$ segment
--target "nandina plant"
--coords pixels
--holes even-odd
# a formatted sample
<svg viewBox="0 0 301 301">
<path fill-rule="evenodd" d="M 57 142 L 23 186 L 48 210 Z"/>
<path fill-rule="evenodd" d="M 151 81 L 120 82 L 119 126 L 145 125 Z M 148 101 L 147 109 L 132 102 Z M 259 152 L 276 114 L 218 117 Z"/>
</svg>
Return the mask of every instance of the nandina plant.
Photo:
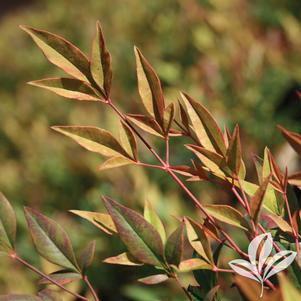
<svg viewBox="0 0 301 301">
<path fill-rule="evenodd" d="M 115 138 L 109 130 L 91 126 L 52 126 L 53 130 L 70 138 L 87 150 L 109 158 L 99 167 L 100 171 L 131 165 L 153 168 L 167 174 L 173 182 L 181 188 L 200 213 L 196 219 L 178 214 L 178 227 L 168 234 L 159 216 L 150 201 L 145 202 L 144 215 L 122 205 L 108 196 L 101 196 L 107 213 L 74 210 L 70 212 L 89 221 L 107 235 L 117 235 L 127 248 L 126 252 L 102 260 L 107 264 L 137 266 L 146 265 L 153 266 L 157 272 L 137 281 L 152 286 L 172 278 L 181 288 L 187 300 L 221 300 L 224 294 L 220 284 L 231 286 L 239 292 L 244 300 L 277 300 L 288 301 L 300 299 L 300 221 L 301 211 L 294 190 L 301 188 L 301 171 L 288 176 L 287 169 L 281 170 L 269 149 L 265 148 L 263 156 L 254 156 L 258 179 L 256 183 L 247 182 L 238 124 L 231 132 L 225 125 L 222 130 L 210 112 L 200 103 L 185 93 L 180 93 L 179 100 L 166 105 L 159 77 L 138 48 L 134 49 L 137 69 L 138 88 L 141 99 L 141 114 L 124 113 L 119 108 L 118 101 L 111 98 L 112 77 L 111 56 L 106 46 L 100 24 L 96 23 L 97 32 L 92 44 L 91 53 L 89 58 L 75 46 L 60 36 L 44 31 L 25 26 L 20 26 L 33 40 L 51 63 L 63 70 L 70 77 L 62 78 L 49 78 L 30 82 L 31 85 L 43 88 L 69 99 L 80 101 L 84 105 L 95 102 L 114 111 L 120 120 L 120 139 Z M 87 275 L 87 270 L 94 258 L 95 242 L 90 242 L 80 254 L 75 254 L 70 240 L 65 230 L 53 220 L 30 208 L 24 209 L 29 231 L 37 251 L 42 257 L 60 267 L 55 273 L 45 274 L 19 256 L 15 246 L 16 232 L 16 219 L 14 211 L 7 199 L 1 193 L 0 198 L 0 251 L 39 275 L 41 289 L 37 296 L 13 295 L 3 296 L 4 300 L 61 300 L 57 291 L 52 289 L 53 285 L 79 299 L 88 301 L 90 297 L 80 295 L 67 288 L 66 284 L 76 281 L 83 281 L 93 300 L 101 301 L 101 293 L 92 287 Z M 217 188 L 232 191 L 236 201 L 233 205 L 222 204 L 218 199 L 215 204 L 207 205 L 191 191 L 189 181 L 207 181 L 215 184 Z M 191 164 L 175 165 L 171 152 L 176 139 L 181 141 L 184 148 L 191 152 Z M 283 136 L 297 153 L 301 156 L 301 136 L 279 126 Z M 144 145 L 156 160 L 157 164 L 142 161 L 139 155 L 138 143 Z M 220 265 L 220 253 L 223 248 L 229 248 L 236 254 L 227 265 Z M 232 238 L 231 228 L 235 229 L 250 242 L 247 251 Z M 161 154 L 148 140 L 149 135 L 153 135 L 164 144 L 165 153 Z M 194 282 L 187 286 L 181 283 L 181 274 L 193 272 Z"/>
</svg>

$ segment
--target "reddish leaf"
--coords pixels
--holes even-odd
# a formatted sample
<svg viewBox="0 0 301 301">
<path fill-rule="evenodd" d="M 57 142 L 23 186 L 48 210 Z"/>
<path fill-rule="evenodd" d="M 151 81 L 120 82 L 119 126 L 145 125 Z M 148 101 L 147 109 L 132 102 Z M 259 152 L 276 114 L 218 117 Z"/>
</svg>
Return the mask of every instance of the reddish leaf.
<svg viewBox="0 0 301 301">
<path fill-rule="evenodd" d="M 95 240 L 88 243 L 88 244 L 82 252 L 79 258 L 79 265 L 82 271 L 85 271 L 92 263 L 94 258 L 95 252 L 96 242 Z"/>
<path fill-rule="evenodd" d="M 301 156 L 301 135 L 298 134 L 293 132 L 289 131 L 286 129 L 280 126 L 278 126 L 282 134 L 287 141 L 297 153 Z"/>
<path fill-rule="evenodd" d="M 25 26 L 21 26 L 21 29 L 28 33 L 50 62 L 62 69 L 67 73 L 80 80 L 87 81 L 90 77 L 89 62 L 87 57 L 75 46 L 68 41 L 63 38 L 59 36 L 46 31 L 40 30 Z"/>
<path fill-rule="evenodd" d="M 158 275 L 154 275 L 143 278 L 138 279 L 138 281 L 144 284 L 149 285 L 153 285 L 161 283 L 167 280 L 168 280 L 168 276 L 165 274 L 156 274 Z"/>
<path fill-rule="evenodd" d="M 105 263 L 119 265 L 136 266 L 140 266 L 144 264 L 138 261 L 132 256 L 128 253 L 123 253 L 116 256 L 111 257 L 107 258 L 104 260 L 102 261 Z"/>
</svg>

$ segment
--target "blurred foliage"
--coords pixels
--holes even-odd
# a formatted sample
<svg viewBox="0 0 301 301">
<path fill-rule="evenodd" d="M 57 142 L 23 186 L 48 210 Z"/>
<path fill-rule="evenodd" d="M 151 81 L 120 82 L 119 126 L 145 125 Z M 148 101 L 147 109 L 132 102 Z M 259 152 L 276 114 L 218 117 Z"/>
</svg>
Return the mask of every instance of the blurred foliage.
<svg viewBox="0 0 301 301">
<path fill-rule="evenodd" d="M 95 167 L 101 162 L 97 156 L 89 154 L 67 140 L 49 130 L 49 126 L 55 124 L 71 124 L 110 125 L 111 130 L 118 120 L 104 107 L 92 104 L 83 106 L 75 102 L 62 101 L 58 96 L 27 86 L 26 81 L 60 74 L 58 70 L 50 66 L 30 40 L 18 28 L 18 24 L 25 24 L 59 33 L 86 51 L 91 47 L 88 43 L 92 39 L 95 20 L 101 20 L 108 44 L 113 57 L 113 97 L 125 111 L 135 112 L 138 103 L 133 52 L 133 44 L 139 46 L 158 72 L 162 80 L 167 99 L 177 99 L 179 90 L 183 90 L 206 104 L 222 122 L 227 122 L 230 127 L 237 122 L 242 126 L 246 158 L 250 159 L 250 152 L 260 152 L 267 143 L 276 149 L 283 141 L 275 127 L 279 123 L 294 131 L 300 131 L 301 104 L 295 93 L 301 80 L 301 22 L 301 3 L 293 0 L 285 1 L 277 0 L 257 1 L 233 0 L 165 0 L 118 0 L 110 1 L 85 0 L 65 0 L 11 1 L 5 0 L 0 19 L 0 144 L 0 187 L 13 202 L 19 214 L 20 230 L 19 248 L 26 257 L 37 264 L 37 259 L 29 245 L 24 229 L 25 222 L 21 215 L 21 209 L 24 204 L 33 206 L 63 222 L 67 229 L 78 229 L 70 232 L 77 249 L 81 247 L 88 239 L 97 237 L 97 261 L 93 272 L 94 280 L 107 300 L 164 300 L 169 298 L 166 286 L 154 291 L 135 283 L 134 279 L 143 276 L 146 271 L 137 272 L 130 268 L 117 268 L 100 263 L 102 259 L 113 253 L 118 254 L 123 247 L 80 220 L 71 217 L 63 212 L 70 209 L 103 210 L 99 195 L 109 195 L 123 201 L 131 207 L 141 207 L 145 198 L 150 199 L 171 230 L 174 223 L 172 216 L 192 210 L 174 185 L 162 173 L 132 167 L 99 173 Z M 15 267 L 17 281 L 12 281 L 2 273 L 12 268 L 8 262 L 0 266 L 0 293 L 15 292 L 32 292 L 32 274 Z M 192 188 L 208 203 L 217 196 L 210 184 L 193 184 Z M 178 162 L 185 162 L 185 154 L 175 152 Z M 227 195 L 218 194 L 224 201 Z"/>
</svg>

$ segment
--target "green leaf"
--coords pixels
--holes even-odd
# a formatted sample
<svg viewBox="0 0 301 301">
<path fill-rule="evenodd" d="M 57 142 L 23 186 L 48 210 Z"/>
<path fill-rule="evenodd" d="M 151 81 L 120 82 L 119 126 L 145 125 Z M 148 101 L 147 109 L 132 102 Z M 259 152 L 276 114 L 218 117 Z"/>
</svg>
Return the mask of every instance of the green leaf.
<svg viewBox="0 0 301 301">
<path fill-rule="evenodd" d="M 48 275 L 49 277 L 62 285 L 65 285 L 71 283 L 75 281 L 81 280 L 82 278 L 81 274 L 68 271 L 69 270 L 60 270 L 62 271 L 57 271 Z M 39 282 L 39 284 L 50 284 L 52 283 L 48 280 L 44 278 L 40 278 L 42 279 Z"/>
<path fill-rule="evenodd" d="M 165 274 L 156 274 L 158 275 L 154 275 L 138 279 L 138 281 L 144 284 L 149 285 L 153 285 L 161 283 L 169 279 L 167 275 Z"/>
<path fill-rule="evenodd" d="M 154 117 L 161 127 L 163 127 L 164 113 L 164 107 L 165 109 L 163 93 L 160 82 L 159 78 L 153 68 L 145 58 L 137 47 L 133 50 L 135 51 L 137 70 L 138 88 L 141 99 L 145 108 L 150 115 L 150 116 Z"/>
<path fill-rule="evenodd" d="M 124 157 L 111 157 L 102 163 L 98 168 L 99 171 L 101 171 L 116 168 L 133 164 L 135 164 L 135 161 L 128 159 Z"/>
<path fill-rule="evenodd" d="M 269 214 L 268 216 L 277 226 L 278 227 L 284 232 L 288 233 L 292 233 L 292 227 L 280 216 L 278 216 L 273 214 Z"/>
<path fill-rule="evenodd" d="M 25 208 L 25 215 L 32 238 L 36 248 L 40 255 L 49 261 L 53 263 L 68 269 L 72 270 L 79 271 L 79 267 L 75 258 L 71 242 L 69 237 L 62 227 L 53 220 L 43 215 L 37 211 L 30 208 Z"/>
<path fill-rule="evenodd" d="M 184 220 L 186 228 L 188 238 L 189 242 L 195 251 L 203 258 L 208 262 L 206 263 L 213 263 L 213 257 L 211 247 L 207 237 L 205 233 L 200 224 L 199 224 L 190 218 L 185 217 Z"/>
<path fill-rule="evenodd" d="M 63 38 L 59 36 L 46 31 L 35 29 L 31 27 L 24 26 L 20 26 L 22 30 L 29 34 L 33 40 L 42 51 L 48 60 L 55 65 L 62 69 L 67 73 L 80 80 L 86 81 L 90 78 L 89 62 L 88 58 L 75 46 L 68 41 Z"/>
<path fill-rule="evenodd" d="M 144 263 L 157 266 L 160 266 L 163 261 L 163 244 L 159 234 L 156 229 L 139 214 L 136 212 L 124 206 L 109 198 L 105 197 L 103 198 L 106 209 L 111 216 L 119 233 L 121 239 L 127 247 L 130 253 L 138 260 Z"/>
<path fill-rule="evenodd" d="M 0 296 L 0 301 L 40 301 L 42 300 L 38 297 L 29 295 L 20 295 L 12 294 L 10 295 L 4 295 Z"/>
<path fill-rule="evenodd" d="M 141 115 L 137 114 L 128 114 L 127 116 L 128 120 L 140 128 L 144 131 L 156 136 L 163 137 L 164 137 L 164 134 L 160 126 L 157 122 L 156 120 L 151 117 Z"/>
<path fill-rule="evenodd" d="M 189 103 L 197 115 L 201 123 L 194 122 L 194 127 L 199 139 L 201 144 L 207 149 L 212 151 L 216 151 L 219 155 L 226 156 L 226 148 L 222 133 L 217 123 L 209 111 L 203 106 L 199 103 L 195 101 L 185 93 L 181 93 L 182 98 L 185 104 Z M 210 142 L 209 144 L 208 139 Z"/>
<path fill-rule="evenodd" d="M 236 126 L 233 133 L 233 134 L 229 143 L 229 146 L 227 150 L 226 157 L 226 161 L 227 165 L 234 174 L 238 176 L 239 174 L 242 159 L 241 146 L 239 134 L 239 128 L 237 124 Z"/>
<path fill-rule="evenodd" d="M 192 259 L 187 259 L 183 261 L 179 264 L 179 268 L 180 272 L 188 272 L 196 270 L 200 270 L 204 269 L 206 270 L 210 270 L 212 269 L 212 265 L 208 264 L 208 262 L 202 259 L 198 258 L 190 258 Z"/>
<path fill-rule="evenodd" d="M 15 244 L 16 234 L 16 216 L 14 210 L 9 202 L 4 195 L 0 192 L 0 250 L 7 252 L 14 248 Z"/>
<path fill-rule="evenodd" d="M 95 240 L 88 243 L 88 244 L 82 252 L 79 258 L 79 265 L 82 271 L 84 271 L 92 264 L 95 254 L 96 241 Z"/>
<path fill-rule="evenodd" d="M 100 229 L 106 233 L 110 235 L 117 233 L 117 230 L 115 225 L 110 215 L 108 214 L 95 212 L 87 211 L 74 210 L 70 210 L 70 212 L 83 218 L 87 220 Z"/>
<path fill-rule="evenodd" d="M 184 225 L 182 222 L 181 224 L 169 237 L 166 242 L 165 247 L 165 257 L 168 263 L 178 266 L 181 261 L 184 247 Z"/>
<path fill-rule="evenodd" d="M 134 266 L 140 266 L 144 264 L 138 261 L 130 254 L 126 252 L 125 252 L 116 256 L 110 257 L 103 260 L 104 263 L 121 265 Z"/>
<path fill-rule="evenodd" d="M 232 207 L 228 205 L 206 205 L 205 207 L 207 212 L 214 218 L 220 221 L 228 224 L 242 229 L 248 231 L 248 226 L 246 221 L 240 212 Z"/>
<path fill-rule="evenodd" d="M 263 202 L 266 191 L 269 184 L 270 178 L 270 176 L 266 177 L 268 178 L 265 178 L 261 185 L 260 185 L 255 193 L 252 197 L 250 203 L 250 208 L 251 212 L 250 216 L 254 221 L 256 225 L 258 222 L 259 217 Z"/>
<path fill-rule="evenodd" d="M 92 44 L 91 59 L 91 63 L 90 68 L 92 76 L 95 81 L 99 87 L 103 89 L 107 98 L 109 98 L 110 94 L 112 78 L 111 56 L 109 52 L 106 47 L 105 42 L 100 23 L 97 21 L 96 28 L 97 32 Z"/>
<path fill-rule="evenodd" d="M 283 301 L 301 300 L 301 293 L 290 281 L 285 275 L 281 274 L 279 274 L 280 285 L 283 298 Z"/>
<path fill-rule="evenodd" d="M 163 242 L 167 241 L 166 240 L 166 234 L 164 226 L 160 218 L 150 202 L 146 200 L 145 202 L 144 209 L 144 217 L 146 221 L 153 225 L 160 235 Z"/>
<path fill-rule="evenodd" d="M 93 152 L 99 153 L 105 156 L 123 156 L 130 159 L 130 155 L 126 153 L 126 152 L 117 140 L 113 137 L 111 133 L 103 129 L 95 127 L 85 126 L 53 126 L 52 129 L 72 139 L 80 145 L 86 149 Z"/>
<path fill-rule="evenodd" d="M 284 128 L 280 126 L 278 126 L 282 134 L 287 141 L 296 152 L 301 156 L 301 135 L 298 134 L 287 130 Z"/>
<path fill-rule="evenodd" d="M 98 96 L 96 91 L 87 83 L 83 81 L 75 79 L 69 78 L 49 78 L 45 79 L 34 81 L 29 82 L 30 85 L 46 89 L 66 98 L 78 100 L 83 101 L 100 101 L 100 96 Z"/>
</svg>

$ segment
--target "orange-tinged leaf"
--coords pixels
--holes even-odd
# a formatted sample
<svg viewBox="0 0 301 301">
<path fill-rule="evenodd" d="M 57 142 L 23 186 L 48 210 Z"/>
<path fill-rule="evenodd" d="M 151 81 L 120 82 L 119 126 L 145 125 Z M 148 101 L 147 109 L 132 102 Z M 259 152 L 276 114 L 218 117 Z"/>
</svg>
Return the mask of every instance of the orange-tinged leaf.
<svg viewBox="0 0 301 301">
<path fill-rule="evenodd" d="M 67 73 L 80 80 L 88 81 L 90 76 L 89 63 L 88 58 L 75 46 L 68 41 L 63 38 L 59 36 L 46 31 L 41 30 L 26 26 L 21 26 L 21 29 L 30 35 L 33 40 L 37 45 L 43 52 L 47 59 L 52 63 L 62 69 Z"/>
<path fill-rule="evenodd" d="M 187 259 L 181 262 L 179 266 L 180 273 L 181 272 L 188 272 L 196 270 L 201 270 L 203 269 L 208 270 L 212 270 L 212 266 L 206 262 L 206 261 L 199 258 L 190 258 L 192 259 Z"/>
<path fill-rule="evenodd" d="M 206 211 L 214 218 L 220 221 L 228 224 L 242 229 L 248 231 L 248 226 L 246 221 L 240 212 L 232 207 L 228 205 L 205 205 Z"/>
<path fill-rule="evenodd" d="M 79 271 L 79 269 L 73 250 L 71 242 L 69 237 L 62 227 L 53 220 L 43 215 L 37 211 L 30 208 L 25 208 L 25 215 L 32 238 L 36 248 L 40 255 L 49 261 L 53 263 L 68 269 L 75 271 Z"/>
<path fill-rule="evenodd" d="M 164 134 L 160 126 L 157 122 L 156 120 L 151 117 L 135 114 L 128 114 L 127 117 L 129 120 L 144 131 L 145 131 L 153 135 L 161 137 L 164 137 Z"/>
<path fill-rule="evenodd" d="M 165 257 L 168 263 L 173 264 L 177 266 L 181 262 L 184 246 L 184 225 L 182 222 L 181 224 L 168 238 L 165 245 Z"/>
<path fill-rule="evenodd" d="M 116 256 L 110 257 L 103 260 L 104 263 L 120 265 L 135 266 L 140 266 L 144 264 L 138 261 L 130 254 L 126 252 L 125 252 Z"/>
<path fill-rule="evenodd" d="M 122 156 L 130 158 L 130 155 L 126 153 L 126 152 L 117 140 L 113 137 L 111 133 L 103 129 L 95 127 L 89 126 L 53 126 L 52 129 L 69 137 L 86 149 L 93 152 L 99 153 L 105 156 Z"/>
<path fill-rule="evenodd" d="M 282 134 L 287 141 L 297 153 L 301 156 L 301 135 L 290 131 L 280 126 L 278 126 Z"/>
<path fill-rule="evenodd" d="M 0 192 L 0 251 L 8 251 L 14 248 L 16 236 L 16 227 L 17 229 L 16 220 L 16 216 L 14 211 L 11 205 L 4 195 Z"/>
<path fill-rule="evenodd" d="M 103 200 L 106 208 L 113 220 L 118 231 L 118 233 L 121 239 L 127 247 L 131 255 L 141 262 L 160 267 L 163 260 L 163 244 L 160 236 L 156 229 L 139 214 L 136 212 L 126 207 L 107 197 L 104 197 Z"/>
<path fill-rule="evenodd" d="M 149 285 L 153 285 L 161 283 L 167 280 L 168 280 L 169 277 L 165 274 L 156 274 L 158 275 L 154 275 L 138 279 L 138 281 L 144 284 Z"/>
<path fill-rule="evenodd" d="M 223 135 L 217 123 L 214 118 L 208 110 L 202 105 L 198 102 L 195 101 L 190 97 L 186 94 L 182 93 L 181 95 L 183 100 L 187 100 L 194 110 L 202 124 L 198 124 L 198 129 L 194 128 L 196 132 L 197 130 L 202 132 L 199 138 L 202 145 L 209 150 L 215 150 L 219 155 L 226 156 L 226 148 L 224 140 Z M 208 143 L 208 138 L 209 140 L 214 149 L 212 149 Z M 204 136 L 208 137 L 204 139 Z M 201 140 L 205 140 L 205 142 L 203 141 Z"/>
<path fill-rule="evenodd" d="M 92 76 L 95 81 L 99 87 L 103 89 L 107 99 L 110 95 L 112 77 L 111 56 L 109 52 L 106 47 L 105 42 L 100 23 L 97 21 L 96 28 L 97 32 L 92 44 L 91 57 L 91 63 L 90 68 Z"/>
<path fill-rule="evenodd" d="M 145 108 L 150 115 L 150 116 L 154 117 L 161 127 L 163 127 L 164 111 L 165 107 L 164 102 L 164 97 L 159 78 L 156 73 L 152 67 L 142 54 L 140 50 L 136 46 L 134 50 L 135 52 L 137 69 L 138 87 L 139 93 Z"/>
<path fill-rule="evenodd" d="M 83 101 L 100 101 L 100 96 L 97 95 L 95 90 L 91 86 L 85 82 L 80 80 L 68 78 L 47 78 L 49 79 L 44 79 L 30 82 L 28 83 L 34 86 L 46 89 L 66 98 L 78 100 Z"/>
<path fill-rule="evenodd" d="M 256 225 L 258 222 L 259 217 L 260 213 L 263 203 L 265 194 L 270 181 L 270 176 L 269 176 L 265 178 L 262 183 L 258 188 L 255 193 L 252 197 L 250 203 L 250 208 L 251 212 L 250 216 L 254 221 Z"/>
<path fill-rule="evenodd" d="M 87 220 L 100 229 L 106 233 L 110 235 L 118 233 L 117 232 L 117 230 L 113 221 L 110 215 L 109 214 L 94 212 L 88 211 L 74 210 L 70 210 L 70 212 L 82 218 Z"/>
</svg>

